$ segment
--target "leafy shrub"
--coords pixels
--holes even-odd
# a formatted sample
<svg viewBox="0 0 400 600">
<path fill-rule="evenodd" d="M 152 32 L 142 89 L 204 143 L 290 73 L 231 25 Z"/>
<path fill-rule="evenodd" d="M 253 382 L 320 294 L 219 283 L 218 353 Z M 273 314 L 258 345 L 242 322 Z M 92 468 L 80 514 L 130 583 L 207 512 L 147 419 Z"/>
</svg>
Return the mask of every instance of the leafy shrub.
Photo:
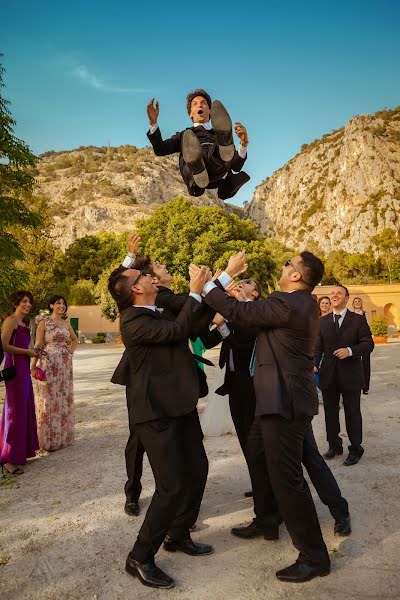
<svg viewBox="0 0 400 600">
<path fill-rule="evenodd" d="M 92 343 L 94 344 L 98 344 L 105 343 L 106 341 L 106 337 L 101 336 L 97 335 L 92 339 Z"/>
<path fill-rule="evenodd" d="M 371 329 L 372 335 L 379 337 L 386 337 L 388 333 L 388 323 L 386 318 L 385 317 L 381 317 L 372 321 L 371 325 Z"/>
</svg>

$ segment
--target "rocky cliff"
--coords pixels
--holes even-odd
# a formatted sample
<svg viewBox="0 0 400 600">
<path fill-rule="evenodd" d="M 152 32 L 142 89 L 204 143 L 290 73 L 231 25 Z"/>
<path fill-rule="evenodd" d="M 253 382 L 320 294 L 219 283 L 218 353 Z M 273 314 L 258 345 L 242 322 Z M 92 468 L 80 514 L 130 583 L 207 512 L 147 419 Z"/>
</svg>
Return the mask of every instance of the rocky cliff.
<svg viewBox="0 0 400 600">
<path fill-rule="evenodd" d="M 364 251 L 369 246 L 371 237 L 386 228 L 400 229 L 400 106 L 393 110 L 384 110 L 372 115 L 360 115 L 353 118 L 342 128 L 302 147 L 301 152 L 257 187 L 253 198 L 246 209 L 246 215 L 260 224 L 261 232 L 269 236 L 273 236 L 292 247 L 318 246 L 324 253 L 340 248 L 350 252 Z"/>
<path fill-rule="evenodd" d="M 101 231 L 111 231 L 120 232 L 132 229 L 137 220 L 151 215 L 155 208 L 179 195 L 189 196 L 178 169 L 177 156 L 155 157 L 151 149 L 147 148 L 140 149 L 127 145 L 119 147 L 83 147 L 70 151 L 45 153 L 40 157 L 35 175 L 36 179 L 35 193 L 49 199 L 54 221 L 53 232 L 56 240 L 63 249 L 79 237 Z M 214 190 L 208 190 L 202 197 L 193 199 L 197 204 L 225 206 L 223 202 L 218 199 Z"/>
</svg>

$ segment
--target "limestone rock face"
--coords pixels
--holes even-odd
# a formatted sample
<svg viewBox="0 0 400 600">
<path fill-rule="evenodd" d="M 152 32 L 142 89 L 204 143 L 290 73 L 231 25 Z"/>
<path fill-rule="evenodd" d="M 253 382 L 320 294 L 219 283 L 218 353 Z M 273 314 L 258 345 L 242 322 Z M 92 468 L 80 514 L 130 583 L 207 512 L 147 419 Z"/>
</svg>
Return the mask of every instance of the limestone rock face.
<svg viewBox="0 0 400 600">
<path fill-rule="evenodd" d="M 393 110 L 384 110 L 372 115 L 362 115 L 352 118 L 344 127 L 302 147 L 301 152 L 257 187 L 253 198 L 245 210 L 247 216 L 259 224 L 262 233 L 276 238 L 292 247 L 318 247 L 325 253 L 338 248 L 351 252 L 363 252 L 370 244 L 370 238 L 386 228 L 400 229 L 400 106 Z"/>
<path fill-rule="evenodd" d="M 155 209 L 173 198 L 180 196 L 189 197 L 179 171 L 177 155 L 165 157 L 156 157 L 150 148 L 138 149 L 132 146 L 123 146 L 115 148 L 90 146 L 63 152 L 48 152 L 41 156 L 37 166 L 35 193 L 48 198 L 52 209 L 54 224 L 53 233 L 58 244 L 64 249 L 76 239 L 100 231 L 111 231 L 120 232 L 134 229 L 135 223 L 140 219 L 149 217 Z M 191 199 L 195 204 L 225 206 L 217 197 L 215 190 L 207 190 L 203 196 Z"/>
</svg>

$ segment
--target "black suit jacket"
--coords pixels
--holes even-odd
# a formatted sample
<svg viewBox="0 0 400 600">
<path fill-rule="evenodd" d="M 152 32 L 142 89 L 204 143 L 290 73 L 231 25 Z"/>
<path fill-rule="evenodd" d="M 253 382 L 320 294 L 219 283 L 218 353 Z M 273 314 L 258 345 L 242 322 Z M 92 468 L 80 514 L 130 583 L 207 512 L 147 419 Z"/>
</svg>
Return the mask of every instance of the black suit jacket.
<svg viewBox="0 0 400 600">
<path fill-rule="evenodd" d="M 148 130 L 147 135 L 156 156 L 164 156 L 179 152 L 180 156 L 182 156 L 181 145 L 181 139 L 184 131 L 178 132 L 169 139 L 163 140 L 159 126 L 152 135 Z M 216 137 L 213 130 L 206 130 L 200 126 L 187 128 L 187 129 L 191 129 L 199 139 L 202 135 L 206 136 L 216 144 Z M 245 158 L 241 158 L 236 150 L 235 151 L 234 156 L 231 162 L 230 167 L 233 171 L 238 172 L 242 169 L 247 157 L 247 153 Z"/>
<path fill-rule="evenodd" d="M 317 305 L 309 292 L 297 291 L 292 293 L 274 292 L 265 300 L 243 303 L 238 301 L 217 289 L 213 289 L 205 297 L 206 302 L 231 322 L 239 323 L 242 328 L 257 328 L 259 332 L 257 336 L 254 382 L 256 397 L 256 416 L 271 414 L 277 414 L 287 419 L 300 419 L 310 417 L 318 413 L 318 399 L 313 377 L 313 351 L 318 331 L 319 319 Z"/>
<path fill-rule="evenodd" d="M 333 381 L 343 389 L 352 390 L 361 390 L 364 385 L 364 380 L 361 356 L 372 352 L 374 344 L 369 326 L 364 316 L 347 310 L 338 334 L 335 328 L 333 314 L 328 314 L 320 319 L 320 327 L 314 354 L 314 360 L 315 366 L 319 367 L 319 384 L 322 389 L 327 389 Z M 341 360 L 335 357 L 333 353 L 337 348 L 352 348 L 352 356 Z"/>
<path fill-rule="evenodd" d="M 180 314 L 173 322 L 163 318 L 159 312 L 133 306 L 122 311 L 120 317 L 122 339 L 126 348 L 123 356 L 112 378 L 111 382 L 125 385 L 129 410 L 134 424 L 162 418 L 182 416 L 191 412 L 196 406 L 199 395 L 199 386 L 194 359 L 188 347 L 188 339 L 193 317 L 200 305 L 194 298 L 188 297 Z"/>
</svg>

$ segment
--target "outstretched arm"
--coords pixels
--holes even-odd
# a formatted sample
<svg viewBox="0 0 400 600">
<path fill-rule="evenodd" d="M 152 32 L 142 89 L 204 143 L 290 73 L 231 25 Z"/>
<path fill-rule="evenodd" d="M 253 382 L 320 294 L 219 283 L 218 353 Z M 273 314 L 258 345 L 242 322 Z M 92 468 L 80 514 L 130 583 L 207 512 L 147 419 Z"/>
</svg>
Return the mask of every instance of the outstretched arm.
<svg viewBox="0 0 400 600">
<path fill-rule="evenodd" d="M 150 125 L 150 129 L 147 134 L 149 140 L 153 147 L 154 152 L 156 156 L 166 156 L 180 151 L 180 136 L 177 134 L 166 140 L 162 139 L 161 133 L 157 122 L 159 114 L 159 105 L 158 101 L 154 102 L 154 97 L 147 105 L 147 113 Z"/>
</svg>

